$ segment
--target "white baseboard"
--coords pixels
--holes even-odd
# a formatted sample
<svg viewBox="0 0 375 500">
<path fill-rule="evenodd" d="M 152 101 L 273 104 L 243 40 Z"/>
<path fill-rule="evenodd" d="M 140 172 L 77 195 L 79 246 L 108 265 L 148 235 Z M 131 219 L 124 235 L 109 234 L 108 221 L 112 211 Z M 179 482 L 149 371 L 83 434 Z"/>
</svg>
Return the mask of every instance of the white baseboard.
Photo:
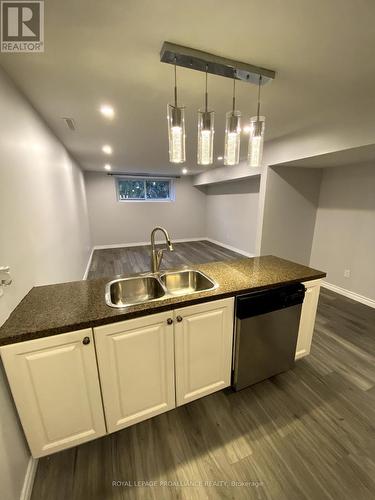
<svg viewBox="0 0 375 500">
<path fill-rule="evenodd" d="M 331 284 L 327 282 L 323 281 L 321 285 L 323 287 L 342 295 L 346 297 L 361 303 L 373 308 L 375 308 L 375 300 L 366 297 L 338 286 L 336 285 Z"/>
<path fill-rule="evenodd" d="M 101 245 L 94 245 L 93 250 L 105 249 L 118 248 L 126 247 L 141 246 L 150 245 L 150 241 L 145 241 L 141 242 L 137 242 L 117 244 Z M 206 240 L 209 238 L 203 237 L 196 237 L 198 238 L 194 238 L 172 239 L 172 243 L 188 242 L 193 241 L 197 241 Z M 165 240 L 161 239 L 159 240 L 155 240 L 156 244 L 161 244 L 165 242 Z"/>
<path fill-rule="evenodd" d="M 238 253 L 247 257 L 254 257 L 255 255 L 251 253 L 243 251 L 243 250 L 237 248 L 230 245 L 225 244 L 219 241 L 210 238 L 206 238 L 204 239 L 212 243 L 225 248 L 234 252 Z"/>
<path fill-rule="evenodd" d="M 93 255 L 93 253 L 95 248 L 94 246 L 91 250 L 87 265 L 85 271 L 85 272 L 82 279 L 85 280 L 87 279 L 87 276 L 90 268 Z"/>
<path fill-rule="evenodd" d="M 34 481 L 37 469 L 38 461 L 39 460 L 32 457 L 30 457 L 25 477 L 23 486 L 20 497 L 20 500 L 29 500 L 31 497 Z"/>
</svg>

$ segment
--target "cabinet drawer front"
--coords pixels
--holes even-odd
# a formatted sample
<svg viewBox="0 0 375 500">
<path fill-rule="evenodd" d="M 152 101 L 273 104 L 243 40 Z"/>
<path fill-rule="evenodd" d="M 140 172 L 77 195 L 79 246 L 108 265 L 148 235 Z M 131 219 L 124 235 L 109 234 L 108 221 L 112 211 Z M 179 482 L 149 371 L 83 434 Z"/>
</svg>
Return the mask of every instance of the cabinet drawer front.
<svg viewBox="0 0 375 500">
<path fill-rule="evenodd" d="M 96 328 L 94 331 L 107 425 L 110 432 L 129 426 L 175 407 L 174 378 L 173 324 L 167 324 L 167 319 L 171 317 L 171 313 L 162 313 L 146 317 L 122 322 L 118 324 Z"/>
<path fill-rule="evenodd" d="M 92 332 L 88 329 L 7 346 L 1 349 L 1 354 L 12 392 L 29 445 L 34 457 L 40 457 L 73 446 L 100 436 L 106 433 Z M 86 344 L 81 343 L 86 336 L 92 341 Z"/>
<path fill-rule="evenodd" d="M 231 381 L 231 371 L 233 332 L 233 305 L 234 299 L 230 298 L 197 305 L 180 309 L 175 311 L 175 348 L 176 370 L 176 397 L 178 406 L 229 386 Z"/>
</svg>

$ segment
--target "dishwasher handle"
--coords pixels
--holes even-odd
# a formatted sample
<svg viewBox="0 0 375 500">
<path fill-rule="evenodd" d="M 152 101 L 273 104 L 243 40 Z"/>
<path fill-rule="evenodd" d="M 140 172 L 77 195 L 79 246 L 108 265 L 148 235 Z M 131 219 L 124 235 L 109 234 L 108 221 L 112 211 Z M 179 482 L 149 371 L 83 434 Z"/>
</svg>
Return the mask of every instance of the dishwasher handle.
<svg viewBox="0 0 375 500">
<path fill-rule="evenodd" d="M 261 291 L 253 292 L 246 294 L 237 297 L 236 304 L 236 315 L 238 319 L 243 319 L 271 312 L 288 307 L 291 307 L 303 303 L 305 292 L 305 288 L 303 284 L 299 283 L 296 284 L 273 288 Z"/>
</svg>

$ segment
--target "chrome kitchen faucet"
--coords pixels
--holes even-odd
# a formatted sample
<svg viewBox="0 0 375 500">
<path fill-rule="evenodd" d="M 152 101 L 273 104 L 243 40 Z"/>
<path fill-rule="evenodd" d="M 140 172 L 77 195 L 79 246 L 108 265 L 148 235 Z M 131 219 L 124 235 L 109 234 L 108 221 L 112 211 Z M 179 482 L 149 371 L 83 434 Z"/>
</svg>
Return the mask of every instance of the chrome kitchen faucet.
<svg viewBox="0 0 375 500">
<path fill-rule="evenodd" d="M 168 233 L 166 229 L 162 227 L 158 226 L 152 230 L 151 235 L 151 273 L 157 273 L 160 267 L 163 255 L 163 250 L 156 250 L 155 245 L 155 233 L 160 230 L 164 234 L 169 251 L 174 251 L 173 246 Z"/>
</svg>

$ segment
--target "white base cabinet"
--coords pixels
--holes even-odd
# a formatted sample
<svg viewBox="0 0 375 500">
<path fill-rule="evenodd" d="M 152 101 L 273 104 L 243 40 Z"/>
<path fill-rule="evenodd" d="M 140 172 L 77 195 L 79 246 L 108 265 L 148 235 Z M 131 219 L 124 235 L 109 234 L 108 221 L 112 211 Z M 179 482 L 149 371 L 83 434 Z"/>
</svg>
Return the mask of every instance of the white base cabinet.
<svg viewBox="0 0 375 500">
<path fill-rule="evenodd" d="M 159 414 L 175 407 L 174 342 L 172 311 L 148 316 L 100 327 L 94 329 L 96 348 L 108 432 L 113 432 Z"/>
<path fill-rule="evenodd" d="M 234 298 L 227 298 L 103 326 L 93 329 L 88 329 L 14 344 L 0 348 L 1 355 L 17 409 L 33 456 L 37 458 L 74 446 L 129 426 L 231 385 Z"/>
<path fill-rule="evenodd" d="M 105 413 L 108 431 L 112 432 L 127 427 L 178 406 L 221 389 L 230 385 L 233 331 L 233 298 L 229 298 L 186 307 L 164 313 L 147 316 L 100 327 L 94 329 L 96 347 Z"/>
<path fill-rule="evenodd" d="M 306 356 L 310 353 L 311 344 L 314 331 L 315 322 L 321 283 L 321 279 L 314 280 L 303 283 L 306 289 L 305 298 L 302 307 L 297 344 L 295 358 L 296 360 Z"/>
<path fill-rule="evenodd" d="M 83 443 L 106 434 L 106 429 L 103 411 L 92 330 L 88 329 L 5 346 L 1 348 L 1 355 L 18 412 L 32 455 L 37 458 Z"/>
<path fill-rule="evenodd" d="M 175 310 L 175 349 L 176 371 L 176 402 L 179 406 L 229 386 L 231 382 L 231 369 L 232 355 L 234 299 L 224 299 Z"/>
</svg>

